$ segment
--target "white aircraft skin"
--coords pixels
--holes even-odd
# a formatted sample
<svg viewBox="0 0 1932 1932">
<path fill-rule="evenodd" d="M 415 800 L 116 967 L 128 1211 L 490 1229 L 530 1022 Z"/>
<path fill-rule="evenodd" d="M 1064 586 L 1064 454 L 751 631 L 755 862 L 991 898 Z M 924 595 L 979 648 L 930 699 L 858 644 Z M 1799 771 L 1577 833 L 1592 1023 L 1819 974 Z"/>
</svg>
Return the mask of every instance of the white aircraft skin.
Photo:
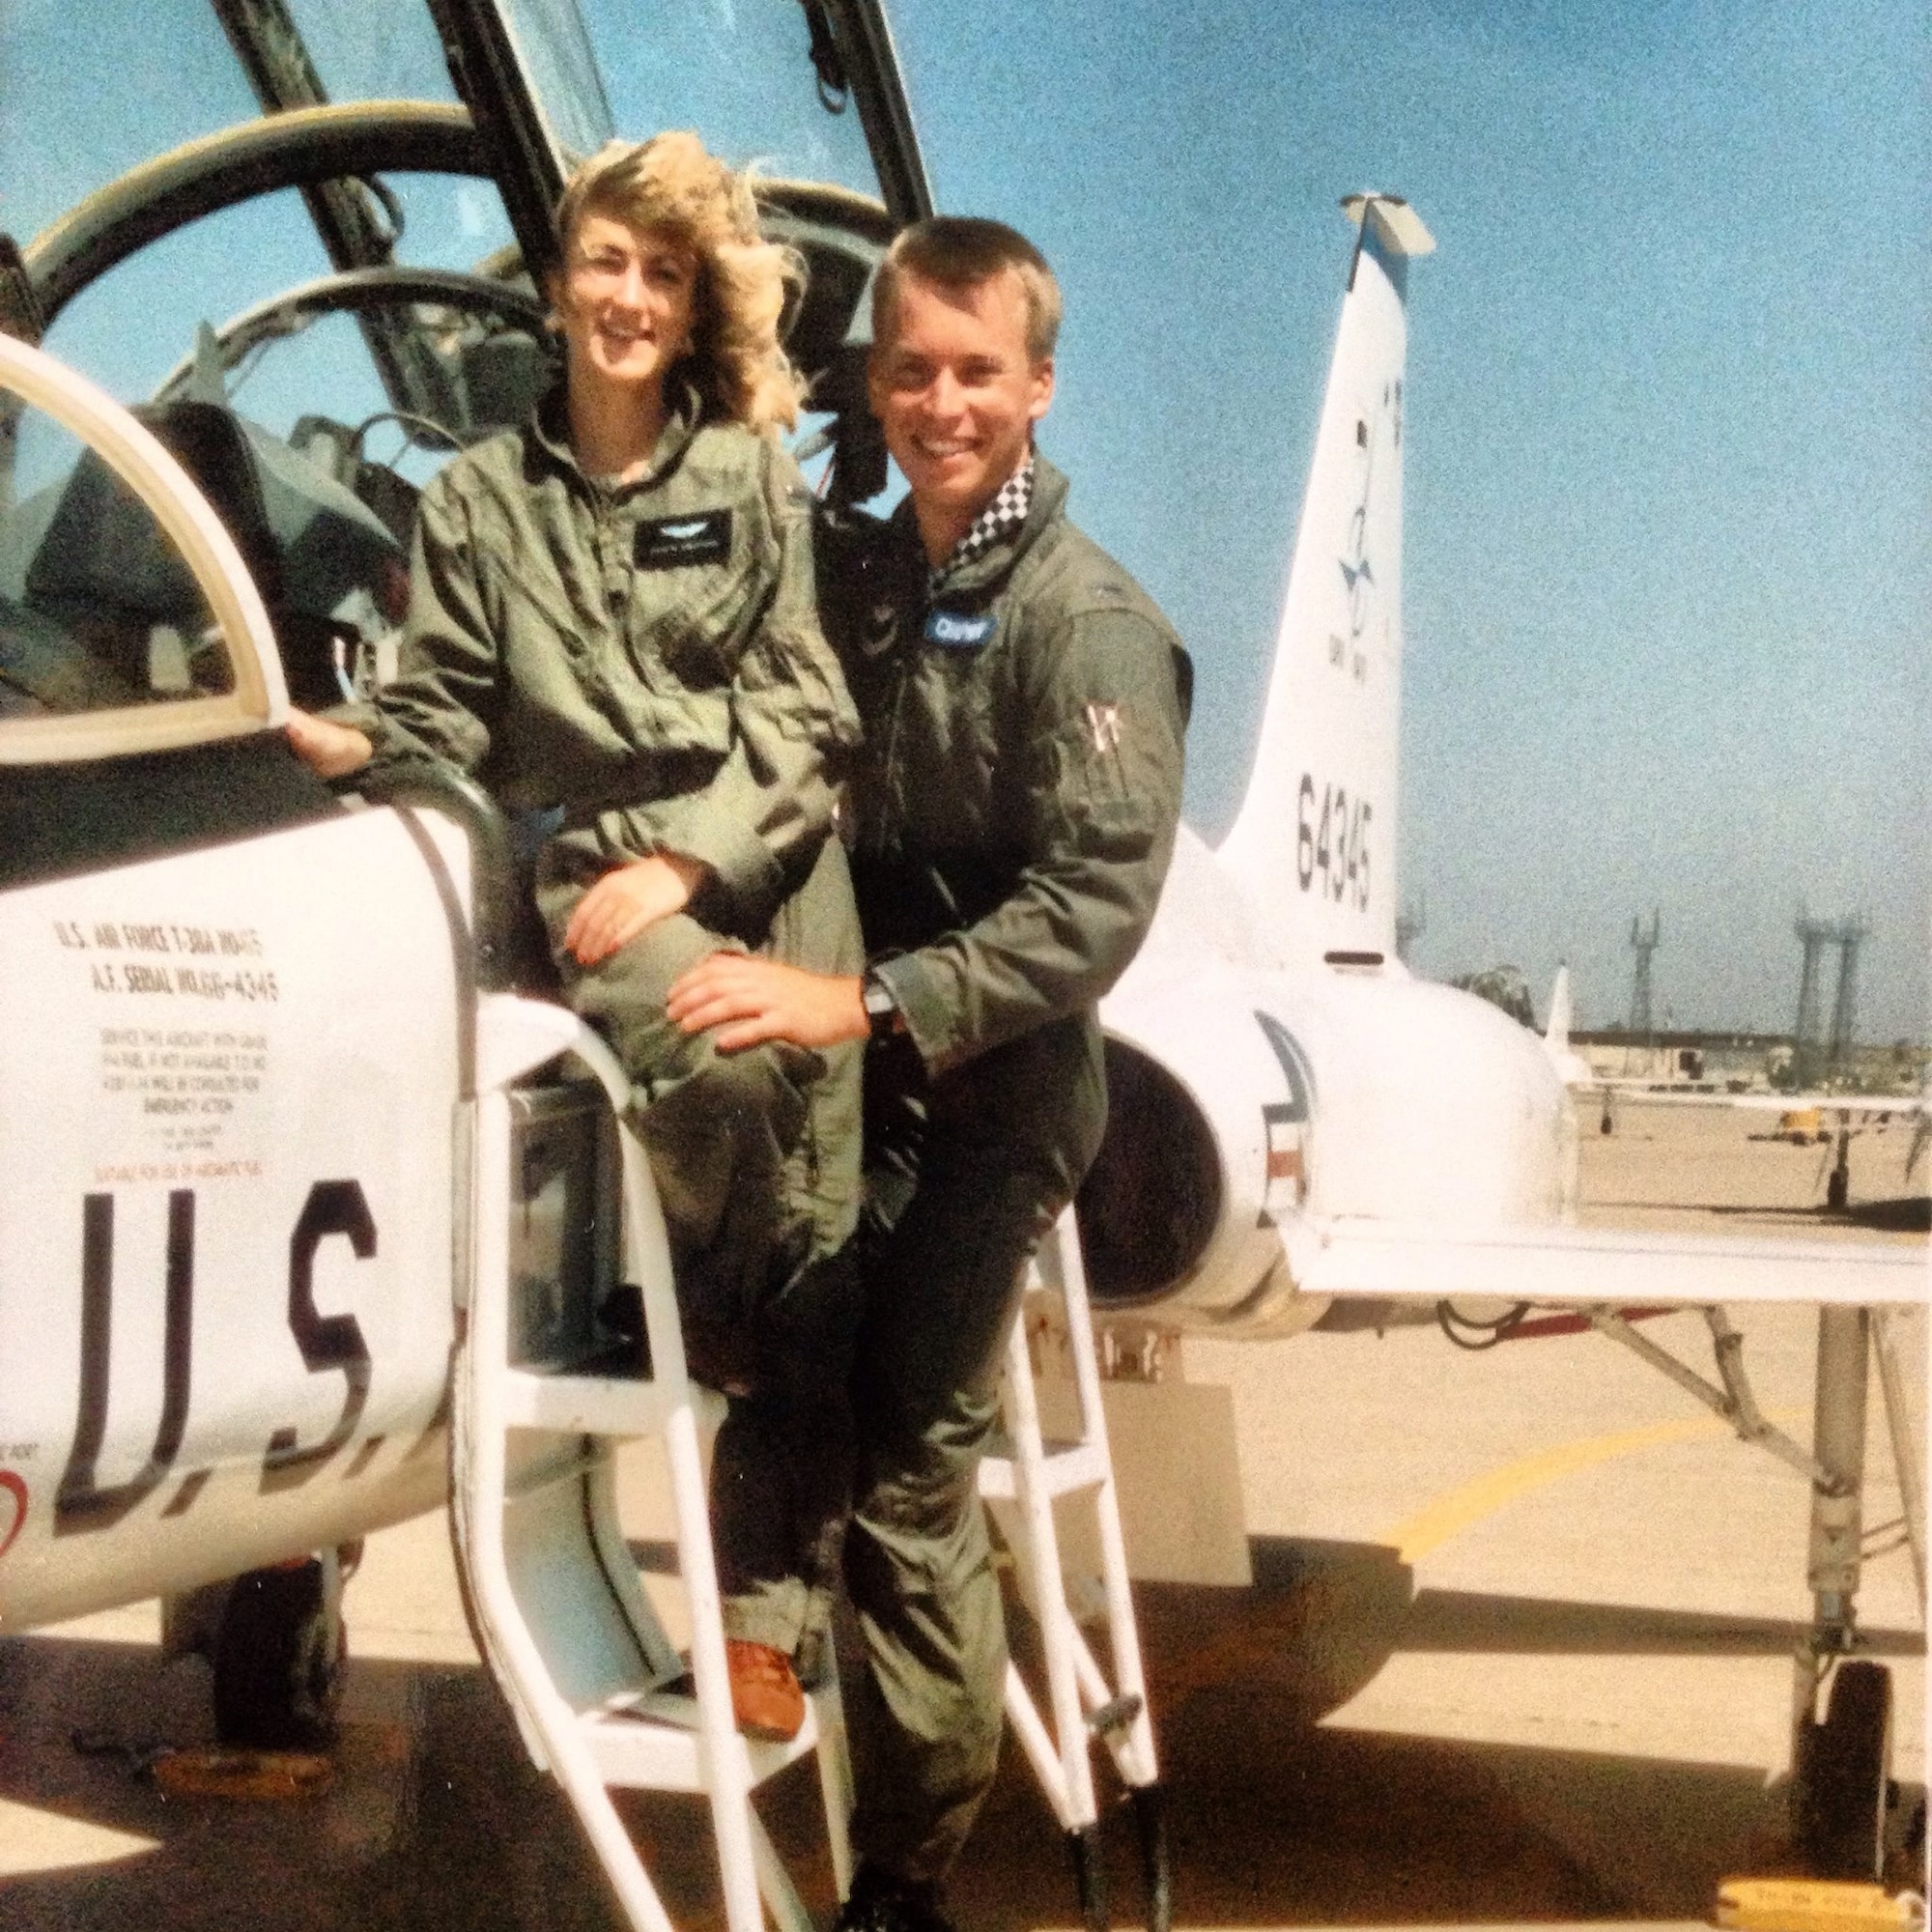
<svg viewBox="0 0 1932 1932">
<path fill-rule="evenodd" d="M 1351 196 L 1344 205 L 1358 228 L 1250 784 L 1234 825 L 1217 850 L 1184 829 L 1149 943 L 1103 1007 L 1120 1103 L 1082 1208 L 1097 1301 L 1163 1326 L 1263 1336 L 1363 1321 L 1431 1320 L 1434 1297 L 1484 1293 L 1561 1303 L 1629 1297 L 1637 1274 L 1652 1297 L 1896 1300 L 1923 1293 L 1907 1257 L 1853 1265 L 1815 1243 L 1680 1242 L 1582 1234 L 1573 1229 L 1577 1135 L 1565 1081 L 1588 1070 L 1568 1051 L 1567 980 L 1559 1049 L 1468 993 L 1414 980 L 1395 953 L 1403 422 L 1407 263 L 1435 245 L 1414 212 L 1394 197 Z M 1199 1204 L 1165 1270 L 1109 1265 L 1105 1222 L 1135 1202 Z M 1327 1293 L 1397 1297 L 1375 1311 L 1329 1309 Z"/>
<path fill-rule="evenodd" d="M 1114 1106 L 1106 1142 L 1080 1202 L 1088 1281 L 1100 1304 L 1159 1327 L 1256 1336 L 1443 1318 L 1466 1295 L 1508 1313 L 1465 1315 L 1493 1339 L 1594 1327 L 1641 1356 L 1813 1482 L 1807 1573 L 1815 1618 L 1793 1667 L 1792 1809 L 1798 1835 L 1831 1871 L 1870 1877 L 1885 1807 L 1841 1804 L 1823 1764 L 1849 1765 L 1844 1792 L 1885 1790 L 1888 1735 L 1860 1717 L 1890 1692 L 1876 1665 L 1833 1666 L 1854 1647 L 1868 1356 L 1876 1351 L 1920 1600 L 1924 1600 L 1923 1515 L 1892 1333 L 1873 1307 L 1925 1296 L 1923 1251 L 1581 1231 L 1574 1223 L 1577 1134 L 1567 1084 L 1587 1071 L 1570 1049 L 1567 974 L 1561 980 L 1546 1039 L 1470 995 L 1415 980 L 1395 956 L 1395 796 L 1401 643 L 1399 597 L 1406 264 L 1432 244 L 1412 211 L 1389 198 L 1354 197 L 1345 204 L 1362 231 L 1346 294 L 1250 787 L 1219 850 L 1183 832 L 1150 942 L 1104 1006 Z M 1809 1453 L 1761 1423 L 1721 1302 L 1756 1298 L 1820 1303 L 1813 1446 Z M 1703 1304 L 1721 1388 L 1634 1331 L 1630 1317 L 1670 1303 Z M 1136 1255 L 1115 1231 L 1122 1220 L 1149 1235 Z M 1577 1311 L 1523 1322 L 1537 1303 Z"/>
<path fill-rule="evenodd" d="M 346 1541 L 441 1503 L 460 1212 L 455 1129 L 474 1077 L 473 993 L 463 958 L 467 871 L 461 834 L 437 817 L 376 809 L 0 893 L 0 932 L 20 1012 L 48 1016 L 0 1043 L 0 1627 L 18 1629 L 196 1585 Z M 1522 1269 L 1545 1285 L 1537 1299 L 1633 1299 L 1626 1276 L 1663 1251 L 1633 1239 L 1561 1244 L 1575 1137 L 1564 1089 L 1541 1041 L 1479 999 L 1410 978 L 1393 951 L 1405 264 L 1429 239 L 1404 204 L 1363 197 L 1347 204 L 1360 225 L 1249 797 L 1219 852 L 1184 831 L 1149 945 L 1102 1009 L 1123 1074 L 1154 1083 L 1122 1101 L 1093 1187 L 1129 1187 L 1168 1224 L 1150 1258 L 1133 1218 L 1112 1243 L 1129 1292 L 1090 1257 L 1099 1309 L 1257 1336 L 1308 1327 L 1337 1295 L 1516 1294 Z M 124 732 L 278 735 L 287 708 L 270 629 L 239 557 L 181 469 L 116 404 L 46 356 L 0 337 L 0 382 L 101 448 L 178 538 L 228 636 L 238 693 L 182 725 L 187 704 L 115 714 Z M 1917 1298 L 1914 1269 L 1819 1268 L 1723 1245 L 1741 1292 L 1862 1301 Z M 0 762 L 81 756 L 73 739 L 107 728 L 98 719 L 0 721 Z"/>
<path fill-rule="evenodd" d="M 452 1129 L 468 1054 L 452 905 L 467 889 L 467 850 L 453 827 L 374 810 L 334 813 L 277 833 L 36 883 L 0 894 L 0 940 L 24 1023 L 0 1037 L 0 1628 L 22 1628 L 210 1581 L 337 1544 L 438 1505 L 448 1482 L 442 1431 L 455 1319 L 451 1290 L 456 1158 Z M 67 755 L 110 724 L 134 743 L 195 733 L 204 740 L 279 730 L 288 707 L 270 627 L 238 553 L 175 461 L 111 400 L 55 361 L 0 334 L 0 383 L 113 460 L 182 544 L 242 668 L 236 698 L 71 718 L 6 720 L 0 757 L 13 764 Z"/>
<path fill-rule="evenodd" d="M 1307 1325 L 1321 1305 L 1282 1306 L 1284 1248 L 1269 1227 L 1300 1216 L 1359 1217 L 1484 1229 L 1554 1223 L 1563 1212 L 1567 1167 L 1565 1096 L 1537 1042 L 1484 1001 L 1413 979 L 1396 955 L 1396 809 L 1402 639 L 1400 609 L 1406 262 L 1434 246 L 1414 213 L 1394 199 L 1353 197 L 1345 205 L 1359 226 L 1249 788 L 1233 827 L 1216 851 L 1183 829 L 1160 911 L 1144 951 L 1101 1010 L 1109 1035 L 1173 1072 L 1208 1123 L 1220 1155 L 1221 1202 L 1211 1237 L 1153 1320 L 1268 1331 Z"/>
</svg>

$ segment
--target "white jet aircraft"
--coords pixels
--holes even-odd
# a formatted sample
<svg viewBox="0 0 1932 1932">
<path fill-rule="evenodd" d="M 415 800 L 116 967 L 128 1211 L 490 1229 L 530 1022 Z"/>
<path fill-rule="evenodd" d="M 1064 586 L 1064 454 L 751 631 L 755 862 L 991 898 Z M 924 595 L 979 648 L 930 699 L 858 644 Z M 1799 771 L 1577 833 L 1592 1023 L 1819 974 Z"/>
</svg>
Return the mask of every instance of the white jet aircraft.
<svg viewBox="0 0 1932 1932">
<path fill-rule="evenodd" d="M 1217 850 L 1184 831 L 1150 941 L 1104 1007 L 1112 1111 L 1106 1142 L 1079 1200 L 1083 1250 L 1096 1309 L 1162 1330 L 1262 1336 L 1424 1320 L 1487 1340 L 1596 1327 L 1643 1357 L 1813 1481 L 1813 1627 L 1794 1701 L 1794 1811 L 1822 1866 L 1872 1875 L 1885 1815 L 1889 1688 L 1881 1665 L 1853 1661 L 1867 1358 L 1876 1341 L 1922 1605 L 1924 1594 L 1922 1502 L 1889 1331 L 1879 1309 L 1925 1295 L 1922 1250 L 1589 1231 L 1574 1226 L 1577 1153 L 1567 1037 L 1545 1040 L 1472 995 L 1413 979 L 1395 952 L 1395 879 L 1406 302 L 1410 264 L 1434 245 L 1418 215 L 1396 197 L 1360 195 L 1344 202 L 1357 234 L 1250 782 L 1233 827 Z M 1759 1415 L 1722 1303 L 1765 1300 L 1821 1304 L 1817 1433 L 1807 1453 Z M 1716 1350 L 1715 1384 L 1634 1331 L 1633 1314 L 1686 1304 L 1704 1308 Z"/>
<path fill-rule="evenodd" d="M 479 1169 L 467 1138 L 513 1046 L 491 1032 L 488 995 L 514 973 L 516 899 L 499 823 L 458 785 L 348 810 L 295 761 L 280 730 L 289 690 L 312 702 L 380 674 L 410 509 L 432 445 L 460 444 L 522 415 L 544 369 L 533 283 L 565 159 L 611 131 L 591 45 L 530 47 L 497 0 L 428 0 L 448 67 L 414 69 L 407 36 L 369 58 L 371 99 L 331 99 L 298 31 L 313 10 L 214 4 L 263 112 L 99 184 L 0 268 L 0 922 L 21 1023 L 0 1040 L 0 1627 L 13 1630 L 238 1577 L 215 1645 L 217 1699 L 232 1729 L 322 1730 L 334 1668 L 335 1550 L 446 1497 L 451 1373 L 477 1187 L 514 1203 L 519 1274 L 551 1286 L 520 1346 L 589 1361 L 619 1344 L 602 1320 L 618 1269 L 594 1105 L 532 1100 L 503 1171 Z M 1131 1326 L 1259 1335 L 1417 1318 L 1469 1295 L 1564 1306 L 1624 1340 L 1621 1306 L 1769 1297 L 1830 1303 L 1815 1473 L 1830 1552 L 1805 1705 L 1853 1640 L 1865 1309 L 1923 1294 L 1916 1256 L 1585 1234 L 1568 1226 L 1575 1126 L 1543 1045 L 1480 1001 L 1410 978 L 1394 949 L 1405 283 L 1428 232 L 1394 196 L 1355 196 L 1355 248 L 1249 795 L 1218 851 L 1184 833 L 1152 937 L 1105 1008 L 1115 1119 L 1078 1214 L 1096 1308 Z M 863 406 L 864 288 L 885 241 L 930 205 L 883 16 L 873 0 L 804 0 L 810 52 L 700 9 L 660 23 L 686 54 L 755 67 L 775 148 L 833 154 L 837 183 L 768 183 L 767 219 L 813 270 L 790 341 L 826 414 L 833 494 L 863 500 L 884 481 L 883 454 Z M 294 187 L 331 268 L 207 327 L 205 287 L 116 271 L 233 210 L 272 241 L 268 196 Z M 79 376 L 29 346 L 81 294 L 120 326 L 83 338 L 179 354 L 137 423 Z M 1883 1763 L 1857 1663 L 1825 1724 L 1805 1728 L 1800 1776 L 1865 1830 Z M 234 383 L 287 359 L 269 432 L 235 413 Z M 1725 1350 L 1715 1403 L 1768 1437 Z M 189 298 L 185 316 L 156 313 L 157 288 Z M 849 98 L 859 112 L 833 126 L 817 103 Z"/>
<path fill-rule="evenodd" d="M 1825 1208 L 1843 1210 L 1850 1203 L 1850 1144 L 1858 1134 L 1885 1130 L 1895 1121 L 1916 1122 L 1903 1168 L 1908 1177 L 1926 1150 L 1932 1116 L 1932 1097 L 1924 1094 L 1849 1094 L 1827 1091 L 1761 1092 L 1720 1092 L 1708 1087 L 1684 1089 L 1635 1076 L 1598 1075 L 1571 1044 L 1573 1014 L 1568 967 L 1558 967 L 1543 1040 L 1559 1077 L 1573 1094 L 1599 1102 L 1599 1131 L 1606 1136 L 1615 1130 L 1617 1105 L 1719 1109 L 1748 1114 L 1776 1113 L 1802 1146 L 1808 1116 L 1810 1132 L 1820 1144 L 1834 1142 L 1835 1155 L 1826 1174 Z"/>
<path fill-rule="evenodd" d="M 550 216 L 571 159 L 615 134 L 594 49 L 569 4 L 532 15 L 487 0 L 442 0 L 350 43 L 345 10 L 305 0 L 217 0 L 169 79 L 166 127 L 195 137 L 112 179 L 84 141 L 60 150 L 88 191 L 23 244 L 0 241 L 0 948 L 20 993 L 0 1046 L 0 1621 L 9 1633 L 159 1594 L 185 1641 L 212 1611 L 216 1717 L 224 1737 L 270 1746 L 326 1737 L 339 1680 L 341 1552 L 451 1496 L 452 1372 L 482 1278 L 515 1280 L 509 1394 L 530 1410 L 576 1401 L 571 1375 L 516 1385 L 528 1364 L 632 1368 L 617 1407 L 638 1409 L 636 1290 L 650 1303 L 654 1247 L 639 1199 L 599 1084 L 502 1097 L 512 1071 L 557 1058 L 576 1027 L 560 1009 L 500 999 L 519 951 L 514 850 L 489 799 L 431 773 L 421 797 L 336 798 L 292 756 L 283 729 L 290 699 L 316 706 L 367 687 L 390 659 L 416 489 L 445 453 L 524 417 L 551 371 L 538 288 L 555 248 Z M 797 14 L 734 22 L 699 7 L 665 14 L 662 126 L 699 120 L 721 80 L 753 80 L 761 152 L 812 155 L 832 180 L 761 184 L 766 230 L 806 256 L 811 282 L 788 327 L 849 495 L 877 488 L 885 459 L 863 398 L 862 296 L 886 241 L 930 206 L 884 19 L 871 0 L 812 0 Z M 569 1505 L 460 1528 L 481 1641 L 505 1671 L 504 1570 L 581 1582 L 611 1670 L 678 1675 L 636 1584 L 619 1578 L 608 1463 L 577 1416 L 521 1432 L 509 1475 L 579 1491 Z M 152 24 L 130 12 L 86 43 L 103 70 L 17 75 L 16 106 L 104 94 L 112 68 L 152 51 Z M 149 391 L 134 412 L 40 345 L 44 338 L 113 384 Z M 737 1776 L 726 1716 L 704 1776 Z M 0 181 L 6 208 L 33 207 L 41 175 Z M 694 1777 L 690 1726 L 657 1769 Z M 571 1741 L 550 1738 L 542 1754 L 565 1777 Z M 245 89 L 262 113 L 221 126 Z M 242 381 L 271 428 L 234 407 Z"/>
</svg>

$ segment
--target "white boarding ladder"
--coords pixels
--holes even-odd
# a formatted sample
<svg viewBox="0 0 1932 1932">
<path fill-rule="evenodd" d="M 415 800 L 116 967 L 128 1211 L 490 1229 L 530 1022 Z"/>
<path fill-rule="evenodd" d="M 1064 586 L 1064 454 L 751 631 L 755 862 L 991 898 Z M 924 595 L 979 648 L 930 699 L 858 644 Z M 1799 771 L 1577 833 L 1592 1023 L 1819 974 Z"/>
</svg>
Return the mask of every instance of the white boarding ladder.
<svg viewBox="0 0 1932 1932">
<path fill-rule="evenodd" d="M 1021 1307 L 1009 1337 L 1003 1404 L 1009 1454 L 989 1454 L 980 1463 L 980 1492 L 994 1509 L 1040 1630 L 1050 1723 L 1016 1664 L 1008 1662 L 1005 1713 L 1065 1833 L 1089 1932 L 1106 1932 L 1108 1910 L 1093 1759 L 1094 1741 L 1104 1742 L 1134 1808 L 1145 1878 L 1148 1932 L 1169 1932 L 1172 1892 L 1164 1806 L 1115 1483 L 1076 1218 L 1070 1205 L 1058 1219 L 1029 1268 Z M 1078 1421 L 1072 1439 L 1048 1442 L 1043 1435 L 1028 1337 L 1028 1311 L 1036 1298 L 1057 1293 L 1064 1308 Z M 1095 1518 L 1101 1576 L 1067 1577 L 1063 1567 L 1053 1507 L 1058 1497 L 1086 1498 Z M 1078 1600 L 1086 1621 L 1104 1621 L 1111 1681 L 1094 1654 L 1070 1598 Z"/>
<path fill-rule="evenodd" d="M 531 1758 L 563 1787 L 635 1932 L 672 1932 L 671 1921 L 610 1798 L 611 1785 L 708 1795 L 728 1932 L 762 1932 L 761 1895 L 781 1932 L 810 1932 L 812 1921 L 750 1801 L 754 1787 L 783 1766 L 815 1752 L 835 1875 L 841 1897 L 850 1887 L 850 1776 L 835 1670 L 810 1696 L 803 1731 L 788 1745 L 748 1743 L 734 1727 L 698 1432 L 699 1406 L 720 1400 L 688 1379 L 663 1219 L 642 1147 L 625 1120 L 631 1084 L 608 1047 L 570 1012 L 535 1002 L 496 994 L 479 1002 L 476 1097 L 470 1117 L 468 1311 L 455 1369 L 452 1513 L 467 1604 L 480 1647 L 516 1718 Z M 528 1314 L 513 1307 L 511 1238 L 516 1128 L 511 1080 L 567 1051 L 594 1074 L 618 1123 L 622 1280 L 640 1288 L 651 1375 L 575 1373 L 527 1358 Z M 688 1669 L 652 1609 L 618 1524 L 612 1457 L 617 1439 L 658 1435 L 668 1464 L 676 1548 L 693 1625 Z"/>
</svg>

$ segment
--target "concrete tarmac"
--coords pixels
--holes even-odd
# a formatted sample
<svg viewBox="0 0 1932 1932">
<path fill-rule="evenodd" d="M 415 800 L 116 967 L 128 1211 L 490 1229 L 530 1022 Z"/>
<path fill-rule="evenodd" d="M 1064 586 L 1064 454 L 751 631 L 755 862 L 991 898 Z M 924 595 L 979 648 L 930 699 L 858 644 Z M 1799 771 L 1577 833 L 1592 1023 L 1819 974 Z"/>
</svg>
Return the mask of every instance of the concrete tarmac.
<svg viewBox="0 0 1932 1932">
<path fill-rule="evenodd" d="M 1258 1583 L 1251 1592 L 1161 1584 L 1142 1596 L 1184 1927 L 1706 1923 L 1719 1876 L 1780 1861 L 1792 1650 L 1806 1621 L 1804 1483 L 1620 1348 L 1592 1335 L 1461 1352 L 1431 1327 L 1260 1344 L 1188 1343 L 1187 1378 L 1230 1385 Z M 145 1771 L 154 1750 L 211 1737 L 207 1665 L 160 1657 L 152 1604 L 0 1642 L 0 1924 L 13 1932 L 200 1931 L 246 1925 L 267 1932 L 600 1932 L 617 1922 L 569 1812 L 526 1758 L 463 1623 L 442 1518 L 378 1535 L 347 1594 L 353 1660 L 331 1791 L 285 1804 L 170 1799 Z M 1851 1216 L 1821 1215 L 1823 1151 L 1759 1139 L 1770 1120 L 1624 1107 L 1615 1137 L 1585 1136 L 1588 1219 L 1922 1243 L 1927 1203 L 1898 1128 L 1855 1144 Z M 1014 1748 L 952 1889 L 952 1912 L 968 1932 L 1079 1923 L 1059 1835 L 1018 1752 Z M 1903 1551 L 1869 1564 L 1860 1620 L 1894 1678 L 1901 1823 L 1924 1791 L 1923 1623 Z M 679 1926 L 720 1924 L 702 1813 L 687 1801 L 628 1799 L 624 1807 Z M 1747 1364 L 1767 1414 L 1808 1441 L 1813 1314 L 1737 1310 Z M 776 1834 L 800 1849 L 809 1897 L 829 1917 L 831 1878 L 815 1843 L 809 1774 L 770 1796 Z M 1866 1524 L 1900 1515 L 1874 1389 Z M 1140 1921 L 1127 1819 L 1109 1822 L 1117 1924 Z M 1709 1373 L 1709 1341 L 1698 1319 L 1679 1314 L 1643 1331 Z M 627 1451 L 627 1529 L 660 1536 L 649 1467 Z M 1925 1329 L 1916 1312 L 1905 1326 L 1915 1440 L 1924 1443 Z"/>
</svg>

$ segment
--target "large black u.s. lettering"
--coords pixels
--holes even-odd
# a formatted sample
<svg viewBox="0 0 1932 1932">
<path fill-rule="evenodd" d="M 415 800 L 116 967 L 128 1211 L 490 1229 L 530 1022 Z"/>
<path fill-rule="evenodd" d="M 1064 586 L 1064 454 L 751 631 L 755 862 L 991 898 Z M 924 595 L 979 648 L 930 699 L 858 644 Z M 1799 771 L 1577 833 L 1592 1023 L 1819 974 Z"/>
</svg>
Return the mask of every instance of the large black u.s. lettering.
<svg viewBox="0 0 1932 1932">
<path fill-rule="evenodd" d="M 376 1253 L 377 1232 L 359 1183 L 352 1179 L 315 1182 L 290 1240 L 287 1319 L 310 1374 L 341 1369 L 347 1383 L 343 1408 L 335 1424 L 320 1443 L 302 1449 L 294 1427 L 277 1430 L 269 1441 L 261 1486 L 264 1492 L 298 1487 L 316 1473 L 351 1436 L 366 1404 L 371 1378 L 371 1358 L 358 1323 L 353 1315 L 322 1317 L 314 1300 L 314 1263 L 319 1246 L 332 1235 L 348 1238 L 357 1259 L 368 1259 Z"/>
<path fill-rule="evenodd" d="M 195 1267 L 195 1194 L 183 1188 L 168 1195 L 161 1409 L 152 1449 L 142 1469 L 128 1481 L 101 1488 L 97 1469 L 106 1436 L 110 1397 L 115 1245 L 115 1199 L 110 1193 L 89 1194 L 83 1200 L 80 1358 L 75 1431 L 56 1494 L 53 1530 L 56 1537 L 105 1529 L 121 1521 L 166 1480 L 182 1449 L 189 1408 Z M 294 1427 L 275 1430 L 265 1448 L 262 1489 L 297 1488 L 318 1471 L 352 1435 L 369 1398 L 372 1361 L 358 1322 L 353 1315 L 324 1317 L 314 1302 L 314 1270 L 318 1249 L 330 1236 L 344 1236 L 359 1260 L 375 1254 L 378 1235 L 363 1191 L 355 1179 L 315 1182 L 289 1241 L 288 1321 L 309 1372 L 341 1371 L 347 1383 L 342 1411 L 326 1437 L 303 1448 Z M 185 1483 L 178 1507 L 206 1475 Z"/>
<path fill-rule="evenodd" d="M 89 1193 L 83 1201 L 81 1352 L 77 1419 L 73 1442 L 56 1495 L 54 1532 L 56 1536 L 110 1527 L 122 1520 L 163 1482 L 180 1450 L 187 1416 L 191 1365 L 195 1198 L 192 1190 L 174 1190 L 169 1194 L 167 1225 L 162 1407 L 154 1445 L 144 1468 L 128 1481 L 103 1490 L 97 1485 L 97 1463 L 105 1438 L 109 1397 L 114 1248 L 114 1196 Z"/>
</svg>

